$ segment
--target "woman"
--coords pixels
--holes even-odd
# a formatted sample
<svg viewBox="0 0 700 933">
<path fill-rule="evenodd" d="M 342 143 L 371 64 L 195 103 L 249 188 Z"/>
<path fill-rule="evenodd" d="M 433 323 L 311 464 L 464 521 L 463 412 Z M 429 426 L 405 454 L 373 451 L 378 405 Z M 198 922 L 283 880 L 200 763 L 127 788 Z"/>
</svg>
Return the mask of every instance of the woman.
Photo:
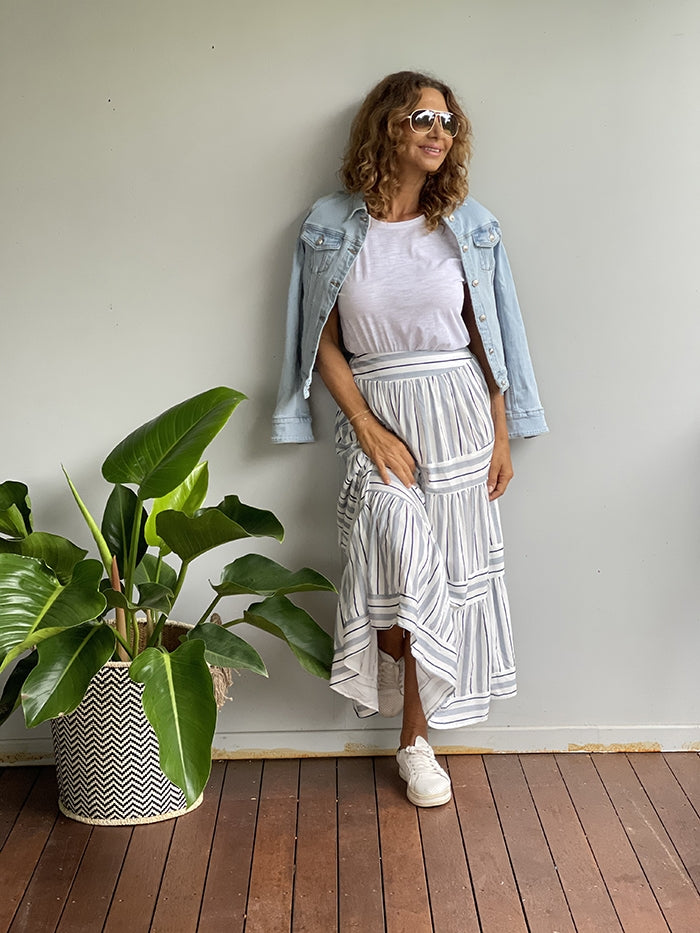
<svg viewBox="0 0 700 933">
<path fill-rule="evenodd" d="M 314 364 L 339 407 L 335 439 L 347 471 L 338 506 L 339 537 L 345 563 L 340 592 L 331 687 L 352 699 L 358 716 L 403 714 L 397 763 L 410 801 L 419 806 L 437 806 L 451 799 L 450 782 L 428 743 L 428 727 L 455 729 L 487 718 L 490 697 L 515 694 L 515 674 L 508 604 L 503 579 L 503 551 L 497 503 L 513 475 L 508 436 L 530 436 L 546 431 L 513 282 L 496 218 L 468 195 L 467 165 L 470 154 L 470 124 L 449 87 L 425 74 L 402 72 L 385 77 L 368 95 L 354 120 L 341 174 L 346 190 L 317 201 L 303 224 L 297 248 L 288 305 L 287 344 L 273 440 L 302 442 L 313 440 L 307 398 Z"/>
</svg>

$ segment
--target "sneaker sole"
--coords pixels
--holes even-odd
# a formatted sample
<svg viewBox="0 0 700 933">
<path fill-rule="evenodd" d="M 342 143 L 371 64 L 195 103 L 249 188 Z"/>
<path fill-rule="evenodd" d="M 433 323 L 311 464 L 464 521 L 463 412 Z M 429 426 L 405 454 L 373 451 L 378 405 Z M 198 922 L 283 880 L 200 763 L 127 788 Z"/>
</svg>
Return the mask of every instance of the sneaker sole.
<svg viewBox="0 0 700 933">
<path fill-rule="evenodd" d="M 425 808 L 443 805 L 449 802 L 452 796 L 451 788 L 442 794 L 429 796 L 414 794 L 407 786 L 407 798 L 413 805 Z"/>
</svg>

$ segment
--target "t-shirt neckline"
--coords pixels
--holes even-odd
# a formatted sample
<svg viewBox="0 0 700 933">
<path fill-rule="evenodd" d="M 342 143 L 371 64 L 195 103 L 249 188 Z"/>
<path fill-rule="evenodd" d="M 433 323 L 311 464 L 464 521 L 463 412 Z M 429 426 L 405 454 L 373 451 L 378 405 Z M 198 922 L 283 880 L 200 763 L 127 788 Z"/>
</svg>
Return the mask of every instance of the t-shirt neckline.
<svg viewBox="0 0 700 933">
<path fill-rule="evenodd" d="M 413 225 L 418 226 L 425 222 L 425 216 L 421 214 L 417 216 L 417 217 L 401 221 L 383 221 L 370 216 L 371 224 L 384 228 L 402 228 L 404 229 Z"/>
</svg>

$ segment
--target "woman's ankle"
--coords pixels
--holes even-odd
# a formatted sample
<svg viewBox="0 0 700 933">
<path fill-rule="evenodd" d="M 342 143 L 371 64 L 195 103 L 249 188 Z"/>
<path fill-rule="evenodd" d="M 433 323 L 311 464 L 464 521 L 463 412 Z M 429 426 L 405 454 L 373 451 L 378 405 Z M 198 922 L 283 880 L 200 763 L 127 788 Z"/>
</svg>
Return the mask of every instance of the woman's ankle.
<svg viewBox="0 0 700 933">
<path fill-rule="evenodd" d="M 386 654 L 390 656 L 396 661 L 400 660 L 404 653 L 404 631 L 398 626 L 394 626 L 390 629 L 386 630 L 381 630 L 377 632 L 377 640 L 378 648 Z"/>
<path fill-rule="evenodd" d="M 400 737 L 400 748 L 404 748 L 415 745 L 417 737 L 421 737 L 426 741 L 428 741 L 427 728 L 425 729 L 418 729 L 402 730 Z"/>
</svg>

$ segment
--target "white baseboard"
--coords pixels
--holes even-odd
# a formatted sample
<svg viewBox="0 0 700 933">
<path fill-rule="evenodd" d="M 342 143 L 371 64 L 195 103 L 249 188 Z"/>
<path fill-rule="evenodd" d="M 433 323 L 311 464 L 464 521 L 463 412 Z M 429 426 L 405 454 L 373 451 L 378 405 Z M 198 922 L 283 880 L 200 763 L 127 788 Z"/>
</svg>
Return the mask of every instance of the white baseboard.
<svg viewBox="0 0 700 933">
<path fill-rule="evenodd" d="M 700 725 L 506 727 L 491 727 L 487 725 L 452 731 L 431 731 L 431 742 L 438 752 L 446 754 L 489 753 L 655 751 L 700 751 Z M 228 732 L 215 734 L 213 757 L 217 759 L 308 757 L 325 756 L 351 756 L 395 753 L 399 729 L 391 727 L 340 731 Z M 50 739 L 45 736 L 0 740 L 0 765 L 50 764 L 53 760 Z"/>
<path fill-rule="evenodd" d="M 50 738 L 45 736 L 19 739 L 15 738 L 5 739 L 0 738 L 0 766 L 12 766 L 43 765 L 53 763 L 53 752 Z"/>
</svg>

